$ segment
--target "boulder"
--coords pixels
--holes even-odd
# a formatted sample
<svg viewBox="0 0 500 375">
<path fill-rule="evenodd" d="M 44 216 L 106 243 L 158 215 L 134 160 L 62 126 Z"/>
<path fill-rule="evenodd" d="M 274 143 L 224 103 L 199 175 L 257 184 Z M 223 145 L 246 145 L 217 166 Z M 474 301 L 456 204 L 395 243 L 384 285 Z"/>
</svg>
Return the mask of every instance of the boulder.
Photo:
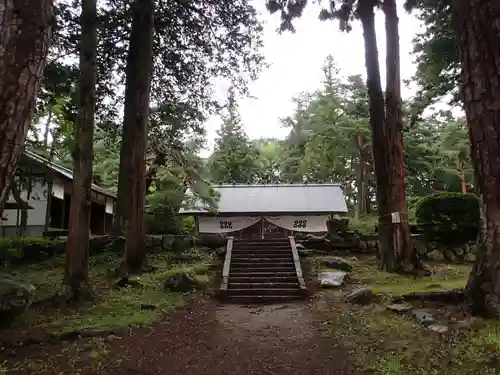
<svg viewBox="0 0 500 375">
<path fill-rule="evenodd" d="M 306 247 L 301 243 L 297 243 L 296 245 L 296 249 L 299 250 L 306 250 Z"/>
<path fill-rule="evenodd" d="M 429 312 L 423 309 L 416 309 L 412 311 L 413 316 L 415 317 L 418 322 L 425 325 L 425 324 L 429 325 L 435 323 L 435 319 L 433 315 Z"/>
<path fill-rule="evenodd" d="M 36 290 L 34 286 L 30 284 L 23 284 L 5 279 L 0 279 L 0 326 L 9 323 L 17 316 L 23 313 L 31 304 L 35 298 Z"/>
<path fill-rule="evenodd" d="M 387 309 L 398 313 L 404 313 L 410 311 L 412 308 L 412 306 L 408 304 L 392 304 L 388 306 L 387 305 Z"/>
<path fill-rule="evenodd" d="M 164 289 L 167 291 L 185 293 L 200 288 L 203 284 L 198 280 L 197 280 L 195 276 L 185 271 L 181 271 L 174 274 L 168 277 L 164 284 Z"/>
<path fill-rule="evenodd" d="M 341 286 L 344 282 L 347 273 L 342 271 L 329 271 L 325 272 L 320 272 L 318 275 L 318 279 L 320 283 L 321 287 L 326 288 L 337 287 Z"/>
<path fill-rule="evenodd" d="M 206 247 L 212 250 L 218 249 L 226 246 L 227 238 L 224 234 L 218 233 L 211 234 L 207 233 L 208 234 L 201 234 L 196 237 L 194 242 L 198 246 Z"/>
<path fill-rule="evenodd" d="M 428 329 L 433 331 L 436 332 L 441 333 L 445 333 L 448 331 L 448 327 L 444 325 L 438 324 L 432 324 L 428 326 Z"/>
<path fill-rule="evenodd" d="M 194 243 L 193 237 L 188 236 L 166 235 L 162 237 L 161 243 L 161 247 L 163 251 L 182 252 L 192 247 Z"/>
<path fill-rule="evenodd" d="M 337 234 L 329 234 L 328 236 L 328 240 L 333 243 L 341 243 L 345 241 L 345 239 L 341 236 Z"/>
<path fill-rule="evenodd" d="M 166 236 L 162 236 L 162 239 L 161 244 L 162 250 L 166 250 L 171 249 L 174 242 L 175 237 L 172 235 L 164 235 Z"/>
<path fill-rule="evenodd" d="M 332 256 L 325 256 L 327 257 L 322 257 L 319 259 L 321 266 L 333 269 L 337 269 L 346 272 L 351 272 L 353 268 L 353 266 L 346 260 L 340 257 Z"/>
<path fill-rule="evenodd" d="M 371 303 L 373 299 L 374 295 L 372 290 L 369 288 L 365 287 L 353 291 L 345 296 L 346 301 L 350 303 L 362 305 L 367 305 Z"/>
<path fill-rule="evenodd" d="M 349 219 L 345 218 L 334 218 L 327 220 L 326 225 L 327 223 L 327 228 L 329 233 L 342 232 L 346 231 L 348 229 L 349 223 Z"/>
</svg>

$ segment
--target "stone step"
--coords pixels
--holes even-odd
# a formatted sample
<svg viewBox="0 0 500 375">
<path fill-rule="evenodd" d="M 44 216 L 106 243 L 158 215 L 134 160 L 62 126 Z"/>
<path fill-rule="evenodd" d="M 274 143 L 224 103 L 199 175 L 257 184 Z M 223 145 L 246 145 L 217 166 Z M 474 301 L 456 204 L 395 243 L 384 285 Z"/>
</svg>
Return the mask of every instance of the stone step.
<svg viewBox="0 0 500 375">
<path fill-rule="evenodd" d="M 289 240 L 281 240 L 283 239 L 277 240 L 255 239 L 257 240 L 250 240 L 252 241 L 244 240 L 236 240 L 232 243 L 237 244 L 251 245 L 260 244 L 274 245 L 279 244 L 290 244 Z"/>
<path fill-rule="evenodd" d="M 295 270 L 285 271 L 281 271 L 275 272 L 267 270 L 258 270 L 254 272 L 230 270 L 229 278 L 236 277 L 234 278 L 241 277 L 251 278 L 258 277 L 296 277 L 296 273 Z"/>
<path fill-rule="evenodd" d="M 232 262 L 244 262 L 265 261 L 272 262 L 274 261 L 279 262 L 285 260 L 289 260 L 293 261 L 293 256 L 290 254 L 282 254 L 278 256 L 259 255 L 245 254 L 241 254 L 243 255 L 232 256 L 231 259 Z"/>
<path fill-rule="evenodd" d="M 263 296 L 267 295 L 276 296 L 284 295 L 289 296 L 293 296 L 297 295 L 298 296 L 302 295 L 302 291 L 298 288 L 252 288 L 254 289 L 247 288 L 239 289 L 235 289 L 227 288 L 227 295 L 228 297 L 245 295 L 248 296 L 262 295 Z"/>
<path fill-rule="evenodd" d="M 233 244 L 233 249 L 286 249 L 284 248 L 290 249 L 290 244 L 283 244 L 275 245 L 261 244 L 245 245 L 237 244 Z"/>
<path fill-rule="evenodd" d="M 271 251 L 267 252 L 233 252 L 232 254 L 232 258 L 244 258 L 248 257 L 255 258 L 273 258 L 292 257 L 292 252 L 290 251 L 276 252 Z"/>
<path fill-rule="evenodd" d="M 291 254 L 292 252 L 291 248 L 275 249 L 263 249 L 259 248 L 253 249 L 238 249 L 233 248 L 232 251 L 233 254 L 265 254 L 269 253 L 276 254 Z"/>
<path fill-rule="evenodd" d="M 230 274 L 229 279 L 229 283 L 251 283 L 249 284 L 256 283 L 279 283 L 288 282 L 297 283 L 297 276 L 291 273 L 287 276 L 276 276 L 272 275 L 264 276 L 236 276 Z"/>
<path fill-rule="evenodd" d="M 262 263 L 287 263 L 292 262 L 293 264 L 293 258 L 291 255 L 288 257 L 272 257 L 274 258 L 266 257 L 232 257 L 231 261 L 232 265 L 234 263 L 251 263 L 255 262 Z"/>
<path fill-rule="evenodd" d="M 228 288 L 229 290 L 252 289 L 299 289 L 299 285 L 297 281 L 293 282 L 235 282 L 230 279 L 229 281 Z"/>
<path fill-rule="evenodd" d="M 243 304 L 272 304 L 296 301 L 304 299 L 305 295 L 259 295 L 240 295 L 236 296 L 226 297 L 226 303 Z"/>
<path fill-rule="evenodd" d="M 280 272 L 295 273 L 295 269 L 293 265 L 287 266 L 261 267 L 257 265 L 247 266 L 235 266 L 231 265 L 230 270 L 230 275 L 228 276 L 234 275 L 238 273 L 260 273 L 264 272 L 273 274 L 278 275 L 276 274 Z"/>
<path fill-rule="evenodd" d="M 273 269 L 277 268 L 286 267 L 294 269 L 294 264 L 292 260 L 288 260 L 290 261 L 278 262 L 234 262 L 232 261 L 230 265 L 230 269 L 247 268 Z"/>
</svg>

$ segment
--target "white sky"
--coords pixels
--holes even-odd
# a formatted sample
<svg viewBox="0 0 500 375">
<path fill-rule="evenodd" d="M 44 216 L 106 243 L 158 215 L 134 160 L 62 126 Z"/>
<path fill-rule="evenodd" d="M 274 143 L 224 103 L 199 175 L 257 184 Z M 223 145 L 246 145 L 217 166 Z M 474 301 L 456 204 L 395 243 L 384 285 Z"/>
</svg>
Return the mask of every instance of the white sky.
<svg viewBox="0 0 500 375">
<path fill-rule="evenodd" d="M 327 55 L 332 54 L 343 75 L 358 74 L 365 76 L 364 53 L 361 25 L 357 24 L 353 25 L 353 30 L 348 34 L 340 32 L 336 22 L 318 20 L 319 7 L 313 4 L 307 7 L 302 17 L 294 22 L 296 33 L 292 34 L 288 32 L 280 35 L 275 31 L 279 25 L 279 14 L 270 15 L 265 8 L 263 0 L 256 0 L 255 4 L 264 22 L 264 55 L 270 67 L 263 71 L 258 79 L 250 84 L 249 89 L 251 98 L 238 99 L 240 113 L 245 130 L 250 138 L 269 137 L 285 138 L 289 130 L 281 128 L 280 118 L 293 114 L 294 106 L 292 99 L 300 93 L 317 89 L 321 84 L 322 75 L 321 68 Z M 415 73 L 414 58 L 411 54 L 413 36 L 421 30 L 419 21 L 414 17 L 406 13 L 401 6 L 399 10 L 400 26 L 401 69 L 402 80 L 410 78 Z M 376 29 L 378 38 L 379 56 L 383 86 L 385 79 L 385 36 L 383 15 L 379 10 L 376 20 Z M 220 118 L 214 117 L 207 120 L 208 146 L 201 156 L 205 157 L 209 155 L 213 147 L 213 141 L 220 124 Z M 225 99 L 228 86 L 221 83 L 218 88 L 218 96 Z M 411 90 L 403 86 L 403 97 L 411 96 Z"/>
</svg>

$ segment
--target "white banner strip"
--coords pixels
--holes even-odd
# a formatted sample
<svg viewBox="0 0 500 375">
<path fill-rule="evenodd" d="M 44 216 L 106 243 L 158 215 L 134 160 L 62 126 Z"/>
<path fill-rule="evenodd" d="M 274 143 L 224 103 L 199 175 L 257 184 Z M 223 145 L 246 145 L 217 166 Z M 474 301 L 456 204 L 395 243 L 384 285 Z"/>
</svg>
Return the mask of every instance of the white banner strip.
<svg viewBox="0 0 500 375">
<path fill-rule="evenodd" d="M 200 233 L 225 233 L 232 232 L 247 228 L 256 223 L 262 218 L 258 217 L 248 217 L 244 216 L 230 217 L 207 217 L 201 216 L 198 218 L 199 230 Z"/>
<path fill-rule="evenodd" d="M 301 232 L 308 232 L 312 233 L 317 232 L 326 232 L 327 228 L 326 223 L 329 215 L 315 215 L 313 216 L 265 216 L 264 218 L 271 223 L 275 225 L 289 230 Z"/>
</svg>

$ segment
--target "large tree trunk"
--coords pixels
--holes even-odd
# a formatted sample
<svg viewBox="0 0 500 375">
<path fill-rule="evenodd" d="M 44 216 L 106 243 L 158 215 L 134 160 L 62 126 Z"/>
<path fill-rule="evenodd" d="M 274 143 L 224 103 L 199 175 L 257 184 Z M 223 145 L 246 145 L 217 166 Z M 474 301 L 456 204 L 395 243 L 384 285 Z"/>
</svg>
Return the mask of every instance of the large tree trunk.
<svg viewBox="0 0 500 375">
<path fill-rule="evenodd" d="M 115 236 L 123 235 L 125 231 L 127 221 L 129 204 L 130 204 L 131 195 L 130 188 L 130 168 L 129 166 L 130 158 L 127 151 L 132 148 L 133 142 L 132 134 L 123 130 L 122 133 L 122 140 L 120 152 L 118 187 L 115 216 L 112 223 L 111 234 Z"/>
<path fill-rule="evenodd" d="M 384 249 L 388 252 L 381 257 L 383 269 L 406 273 L 414 273 L 418 270 L 423 268 L 413 247 L 411 239 L 411 233 L 408 220 L 408 211 L 405 193 L 404 166 L 403 125 L 401 102 L 400 50 L 399 45 L 399 22 L 395 0 L 385 0 L 383 6 L 385 17 L 386 41 L 386 125 L 387 158 L 389 162 L 388 175 L 388 184 L 392 189 L 389 198 L 391 212 L 397 213 L 399 220 L 392 220 L 391 224 L 392 248 Z"/>
<path fill-rule="evenodd" d="M 153 0 L 135 0 L 132 6 L 132 23 L 126 71 L 125 107 L 124 111 L 123 138 L 131 143 L 130 148 L 123 150 L 127 145 L 126 141 L 122 143 L 121 157 L 125 159 L 122 165 L 128 169 L 120 169 L 120 176 L 128 182 L 128 207 L 126 215 L 126 244 L 124 264 L 128 272 L 138 271 L 142 266 L 146 256 L 145 247 L 144 211 L 146 188 L 146 166 L 145 157 L 147 142 L 148 119 L 149 115 L 150 86 L 152 69 L 153 19 Z"/>
<path fill-rule="evenodd" d="M 356 135 L 356 141 L 358 152 L 358 171 L 356 189 L 357 187 L 356 210 L 356 217 L 358 218 L 366 214 L 366 191 L 367 193 L 366 184 L 366 172 L 365 149 L 365 140 L 363 135 Z"/>
<path fill-rule="evenodd" d="M 464 162 L 459 159 L 457 159 L 457 171 L 459 175 L 460 185 L 462 194 L 467 192 L 467 187 L 465 178 L 464 163 Z"/>
<path fill-rule="evenodd" d="M 22 152 L 27 132 L 33 116 L 44 70 L 49 46 L 51 39 L 51 29 L 53 0 L 0 0 L 0 130 L 0 218 L 7 199 L 12 179 Z"/>
<path fill-rule="evenodd" d="M 69 222 L 68 239 L 66 247 L 66 258 L 65 277 L 71 288 L 72 297 L 76 299 L 84 297 L 88 292 L 88 270 L 89 236 L 93 149 L 93 136 L 95 105 L 97 30 L 97 19 L 96 0 L 83 0 L 81 16 L 80 65 L 78 111 L 75 139 L 75 145 L 72 151 L 74 171 L 73 192 L 71 199 Z"/>
<path fill-rule="evenodd" d="M 401 135 L 400 109 L 399 78 L 399 41 L 396 8 L 390 9 L 386 25 L 388 29 L 387 51 L 388 55 L 388 87 L 389 95 L 387 99 L 389 114 L 393 123 L 391 127 L 387 128 L 384 97 L 381 85 L 374 12 L 375 0 L 365 0 L 359 3 L 358 12 L 363 28 L 365 52 L 365 61 L 367 72 L 367 84 L 370 106 L 370 125 L 372 132 L 374 171 L 376 179 L 376 187 L 379 222 L 378 228 L 379 238 L 380 265 L 382 269 L 390 272 L 413 273 L 421 266 L 411 245 L 411 239 L 407 219 L 407 211 L 404 191 L 403 158 L 403 147 Z"/>
<path fill-rule="evenodd" d="M 367 0 L 360 3 L 358 10 L 363 29 L 364 44 L 365 50 L 365 62 L 367 73 L 367 85 L 369 100 L 370 126 L 372 133 L 372 137 L 373 161 L 376 180 L 376 193 L 379 221 L 378 229 L 379 239 L 379 250 L 382 255 L 388 254 L 392 249 L 391 247 L 392 237 L 390 232 L 391 226 L 386 224 L 390 216 L 389 198 L 390 188 L 388 185 L 388 164 L 386 148 L 385 131 L 385 117 L 384 98 L 381 85 L 377 41 L 375 27 L 374 2 Z"/>
<path fill-rule="evenodd" d="M 479 188 L 484 205 L 484 213 L 486 224 L 486 231 L 483 242 L 477 251 L 476 263 L 471 273 L 467 286 L 467 298 L 473 313 L 491 317 L 500 318 L 500 152 L 500 63 L 500 26 L 498 22 L 500 8 L 497 0 L 479 0 L 475 1 L 453 0 L 453 7 L 456 14 L 459 53 L 462 70 L 462 85 L 461 92 L 468 123 L 471 146 L 471 158 L 476 171 Z"/>
</svg>

